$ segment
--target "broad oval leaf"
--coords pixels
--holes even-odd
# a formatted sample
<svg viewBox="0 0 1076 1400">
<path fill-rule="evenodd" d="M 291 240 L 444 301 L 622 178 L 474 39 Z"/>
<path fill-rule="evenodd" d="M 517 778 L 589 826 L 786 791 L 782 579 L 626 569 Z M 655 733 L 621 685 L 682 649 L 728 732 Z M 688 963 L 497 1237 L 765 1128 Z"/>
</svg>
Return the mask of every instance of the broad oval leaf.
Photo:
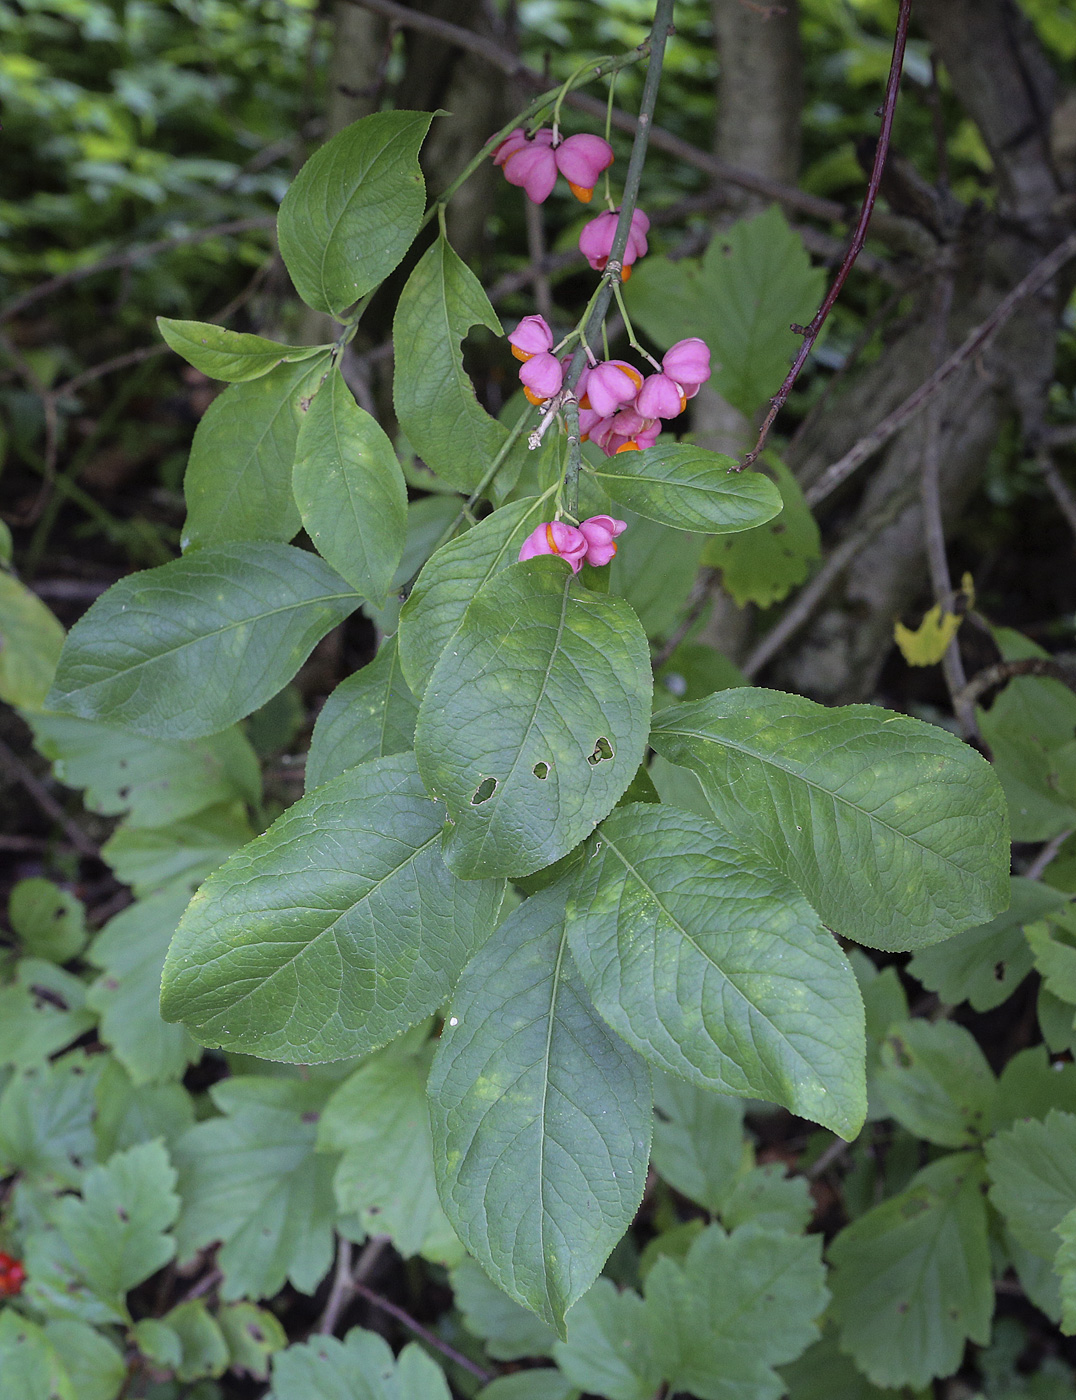
<svg viewBox="0 0 1076 1400">
<path fill-rule="evenodd" d="M 52 612 L 29 588 L 0 568 L 0 701 L 32 710 L 40 709 L 52 680 L 64 640 L 64 631 Z"/>
<path fill-rule="evenodd" d="M 215 324 L 175 319 L 159 316 L 156 321 L 161 334 L 168 346 L 201 372 L 212 378 L 237 383 L 259 378 L 283 362 L 300 362 L 332 349 L 330 345 L 308 346 L 284 345 L 258 335 L 235 332 Z"/>
<path fill-rule="evenodd" d="M 173 740 L 197 738 L 220 731 L 265 703 L 289 681 L 319 639 L 352 612 L 361 600 L 318 556 L 283 544 L 243 543 L 196 551 L 170 563 L 123 578 L 98 599 L 69 634 L 47 702 L 50 709 L 133 729 L 136 733 Z"/>
<path fill-rule="evenodd" d="M 444 859 L 463 878 L 530 874 L 567 854 L 615 804 L 633 779 L 644 753 L 652 684 L 648 648 L 638 619 L 623 600 L 582 589 L 561 560 L 546 556 L 515 564 L 488 582 L 474 598 L 456 635 L 434 669 L 421 704 L 416 731 L 416 755 L 427 789 L 449 807 Z"/>
<path fill-rule="evenodd" d="M 307 791 L 363 762 L 413 749 L 417 705 L 401 674 L 396 637 L 392 635 L 383 641 L 373 661 L 340 683 L 327 699 L 315 723 L 305 770 L 305 786 Z"/>
<path fill-rule="evenodd" d="M 575 960 L 599 1011 L 618 1033 L 655 1064 L 712 1090 L 774 1101 L 851 1139 L 858 1132 L 866 1112 L 864 1012 L 855 977 L 848 962 L 815 913 L 788 880 L 736 845 L 714 822 L 670 807 L 639 804 L 619 809 L 595 832 L 567 903 L 567 928 Z"/>
<path fill-rule="evenodd" d="M 321 555 L 365 597 L 381 604 L 385 599 L 403 552 L 407 523 L 407 491 L 402 472 L 390 440 L 374 418 L 359 406 L 339 372 L 333 372 L 305 411 L 298 435 L 292 485 L 304 527 Z"/>
<path fill-rule="evenodd" d="M 412 691 L 420 697 L 441 653 L 458 628 L 469 604 L 481 586 L 497 573 L 518 561 L 518 551 L 526 537 L 552 509 L 546 497 L 530 497 L 504 506 L 459 537 L 443 545 L 425 564 L 401 613 L 399 636 L 400 662 Z"/>
<path fill-rule="evenodd" d="M 435 114 L 427 112 L 389 111 L 366 116 L 334 136 L 305 163 L 281 203 L 277 224 L 280 252 L 299 296 L 311 307 L 338 317 L 381 281 L 398 265 L 420 228 L 426 195 L 418 154 Z"/>
<path fill-rule="evenodd" d="M 658 713 L 650 740 L 661 755 L 697 774 L 718 822 L 798 885 L 829 927 L 843 936 L 882 950 L 905 950 L 936 943 L 963 928 L 985 922 L 1005 908 L 1009 898 L 1009 843 L 1004 795 L 990 767 L 978 753 L 941 728 L 865 704 L 830 709 L 796 695 L 742 687 Z"/>
<path fill-rule="evenodd" d="M 619 453 L 592 470 L 594 475 L 611 498 L 646 518 L 674 528 L 705 534 L 724 534 L 752 529 L 777 516 L 784 506 L 777 486 L 760 472 L 735 470 L 735 459 L 699 447 L 670 443 L 660 443 L 642 452 Z"/>
<path fill-rule="evenodd" d="M 410 276 L 397 306 L 393 327 L 395 361 L 393 392 L 397 416 L 410 444 L 432 471 L 463 492 L 474 489 L 507 439 L 509 431 L 481 408 L 464 367 L 460 344 L 472 326 L 482 326 L 501 337 L 503 330 L 480 282 L 442 236 L 429 248 Z"/>
<path fill-rule="evenodd" d="M 461 970 L 494 926 L 503 894 L 503 882 L 460 883 L 446 870 L 438 849 L 444 813 L 423 791 L 410 753 L 366 763 L 319 787 L 286 811 L 264 834 L 231 857 L 197 892 L 178 928 L 164 966 L 161 1006 L 167 1020 L 180 1020 L 203 1042 L 290 1062 L 315 1063 L 366 1053 L 386 1043 L 443 1003 Z"/>
<path fill-rule="evenodd" d="M 219 545 L 230 541 L 271 540 L 286 543 L 294 537 L 302 522 L 292 493 L 292 475 L 303 399 L 314 393 L 329 361 L 324 351 L 318 357 L 295 364 L 283 364 L 253 381 L 232 385 L 211 403 L 196 429 L 183 485 L 188 514 L 182 531 L 182 547 Z"/>
<path fill-rule="evenodd" d="M 438 1185 L 445 1211 L 459 1236 L 503 1290 L 563 1332 L 564 1312 L 588 1289 L 639 1207 L 647 1171 L 652 1119 L 649 1074 L 643 1061 L 601 1021 L 591 1004 L 569 953 L 564 928 L 564 887 L 531 896 L 509 916 L 465 970 L 455 992 L 428 1083 Z"/>
</svg>

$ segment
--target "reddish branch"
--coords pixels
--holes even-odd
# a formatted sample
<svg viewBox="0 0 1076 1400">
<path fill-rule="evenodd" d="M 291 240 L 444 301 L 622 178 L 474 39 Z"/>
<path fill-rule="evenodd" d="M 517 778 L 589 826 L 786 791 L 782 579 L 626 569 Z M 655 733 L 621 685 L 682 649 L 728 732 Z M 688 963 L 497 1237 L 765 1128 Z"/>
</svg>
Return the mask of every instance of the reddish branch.
<svg viewBox="0 0 1076 1400">
<path fill-rule="evenodd" d="M 880 185 L 884 166 L 889 147 L 899 89 L 911 10 L 911 0 L 901 0 L 882 113 L 881 128 L 866 193 L 849 247 L 835 279 L 821 306 L 807 327 L 792 326 L 793 331 L 803 335 L 803 342 L 781 387 L 773 398 L 754 448 L 734 470 L 743 470 L 755 461 L 764 447 L 769 430 L 786 401 L 863 246 Z"/>
</svg>

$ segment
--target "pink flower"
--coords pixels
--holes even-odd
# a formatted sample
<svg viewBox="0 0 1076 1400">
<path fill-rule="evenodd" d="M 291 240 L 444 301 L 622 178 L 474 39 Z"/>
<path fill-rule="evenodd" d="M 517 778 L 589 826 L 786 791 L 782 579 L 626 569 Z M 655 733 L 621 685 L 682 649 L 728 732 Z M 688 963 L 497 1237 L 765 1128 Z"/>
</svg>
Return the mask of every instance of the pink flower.
<svg viewBox="0 0 1076 1400">
<path fill-rule="evenodd" d="M 619 210 L 613 212 L 603 212 L 585 226 L 580 235 L 579 246 L 591 267 L 599 272 L 605 269 L 611 251 L 619 215 Z M 630 277 L 630 268 L 636 259 L 648 252 L 646 234 L 650 225 L 649 217 L 641 210 L 636 209 L 632 215 L 628 239 L 623 259 L 622 281 Z"/>
<path fill-rule="evenodd" d="M 552 146 L 552 132 L 542 128 L 529 140 L 515 146 L 503 163 L 504 174 L 510 184 L 523 187 L 528 197 L 535 203 L 542 203 L 552 191 L 557 179 L 557 166 Z"/>
<path fill-rule="evenodd" d="M 580 407 L 579 416 L 580 437 L 581 441 L 587 441 L 590 437 L 594 428 L 603 421 L 602 416 L 592 409 Z"/>
<path fill-rule="evenodd" d="M 564 367 L 556 357 L 547 351 L 531 355 L 521 367 L 519 373 L 520 379 L 524 386 L 525 395 L 532 404 L 539 404 L 556 395 L 561 390 L 564 374 Z"/>
<path fill-rule="evenodd" d="M 625 521 L 615 519 L 607 515 L 599 515 L 580 522 L 579 530 L 586 538 L 588 545 L 585 560 L 588 564 L 599 567 L 608 564 L 617 552 L 615 540 L 627 527 Z"/>
<path fill-rule="evenodd" d="M 503 166 L 509 157 L 526 143 L 526 134 L 523 128 L 516 128 L 495 147 L 491 155 L 495 165 Z"/>
<path fill-rule="evenodd" d="M 508 337 L 514 357 L 524 362 L 534 355 L 551 350 L 553 343 L 553 335 L 548 325 L 541 315 L 530 315 L 522 320 Z"/>
<path fill-rule="evenodd" d="M 609 360 L 598 364 L 591 369 L 587 382 L 586 395 L 590 407 L 603 416 L 611 415 L 619 406 L 634 400 L 643 383 L 642 375 L 632 366 L 623 361 Z"/>
<path fill-rule="evenodd" d="M 520 562 L 539 555 L 551 554 L 566 560 L 574 573 L 578 573 L 591 545 L 581 529 L 558 521 L 540 524 L 527 538 L 520 549 L 519 558 Z"/>
<path fill-rule="evenodd" d="M 645 379 L 636 399 L 636 408 L 642 416 L 653 419 L 658 418 L 668 419 L 676 417 L 683 411 L 686 403 L 686 396 L 682 391 L 681 386 L 666 374 L 652 374 Z"/>
<path fill-rule="evenodd" d="M 662 360 L 662 366 L 666 375 L 685 389 L 687 398 L 694 397 L 700 385 L 711 377 L 710 350 L 699 337 L 691 337 L 677 342 L 667 351 Z"/>
<path fill-rule="evenodd" d="M 599 176 L 614 160 L 613 148 L 602 138 L 587 134 L 577 134 L 567 138 L 555 148 L 555 159 L 557 167 L 568 181 L 573 194 L 583 203 L 589 203 Z"/>
<path fill-rule="evenodd" d="M 642 450 L 653 445 L 660 431 L 660 424 L 655 420 L 643 419 L 633 407 L 627 407 L 609 417 L 600 420 L 590 429 L 590 438 L 608 457 L 623 451 Z"/>
</svg>

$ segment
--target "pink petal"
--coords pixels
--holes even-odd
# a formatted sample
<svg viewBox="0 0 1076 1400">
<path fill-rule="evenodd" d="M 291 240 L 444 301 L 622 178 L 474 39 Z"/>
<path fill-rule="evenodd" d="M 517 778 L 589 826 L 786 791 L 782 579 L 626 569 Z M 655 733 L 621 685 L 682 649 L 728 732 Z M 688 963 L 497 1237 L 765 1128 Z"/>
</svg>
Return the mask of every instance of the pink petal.
<svg viewBox="0 0 1076 1400">
<path fill-rule="evenodd" d="M 555 150 L 556 163 L 559 170 L 569 182 L 585 189 L 592 189 L 603 171 L 613 162 L 614 156 L 611 146 L 602 138 L 588 134 L 579 134 L 567 138 Z"/>
<path fill-rule="evenodd" d="M 525 147 L 516 150 L 504 164 L 504 174 L 509 183 L 523 188 L 533 203 L 542 203 L 551 193 L 557 179 L 557 168 L 552 150 L 546 144 L 528 143 Z"/>
</svg>

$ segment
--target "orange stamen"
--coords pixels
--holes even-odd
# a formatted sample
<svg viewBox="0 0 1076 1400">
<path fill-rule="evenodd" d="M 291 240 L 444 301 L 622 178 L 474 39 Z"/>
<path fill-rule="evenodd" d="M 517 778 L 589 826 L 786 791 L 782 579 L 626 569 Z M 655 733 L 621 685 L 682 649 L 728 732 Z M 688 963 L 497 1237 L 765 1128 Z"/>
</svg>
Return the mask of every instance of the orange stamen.
<svg viewBox="0 0 1076 1400">
<path fill-rule="evenodd" d="M 637 390 L 641 389 L 643 381 L 642 375 L 633 367 L 626 365 L 620 365 L 619 367 L 633 382 Z"/>
<path fill-rule="evenodd" d="M 629 264 L 622 267 L 621 278 L 622 282 L 626 282 L 632 276 L 632 268 Z"/>
<path fill-rule="evenodd" d="M 555 555 L 559 555 L 559 550 L 556 544 L 553 532 L 553 527 L 552 523 L 546 523 L 546 533 L 547 543 L 551 552 Z"/>
<path fill-rule="evenodd" d="M 640 449 L 637 442 L 632 438 L 616 449 L 615 455 L 629 451 L 639 451 Z"/>
<path fill-rule="evenodd" d="M 533 352 L 528 352 L 512 344 L 511 352 L 515 358 L 523 363 L 533 357 Z"/>
<path fill-rule="evenodd" d="M 579 409 L 591 409 L 591 405 L 588 394 L 584 393 L 579 401 Z"/>
<path fill-rule="evenodd" d="M 569 186 L 574 196 L 582 203 L 587 204 L 591 202 L 593 194 L 593 188 L 588 188 L 569 182 Z"/>
<path fill-rule="evenodd" d="M 523 391 L 526 398 L 533 406 L 539 406 L 547 401 L 546 399 L 538 396 L 528 387 L 524 386 Z"/>
</svg>

